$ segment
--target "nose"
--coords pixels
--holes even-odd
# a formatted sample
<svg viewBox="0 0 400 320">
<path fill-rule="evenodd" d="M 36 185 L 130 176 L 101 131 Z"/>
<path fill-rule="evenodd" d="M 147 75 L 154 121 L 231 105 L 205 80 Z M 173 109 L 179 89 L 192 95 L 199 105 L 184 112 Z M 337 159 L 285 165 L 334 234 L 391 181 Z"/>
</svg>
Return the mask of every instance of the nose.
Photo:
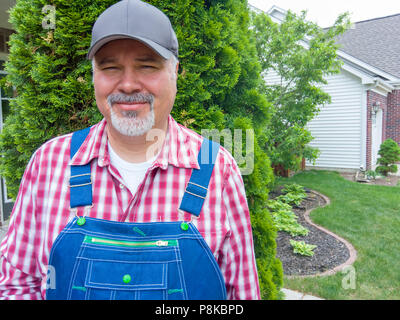
<svg viewBox="0 0 400 320">
<path fill-rule="evenodd" d="M 121 78 L 119 82 L 118 89 L 120 92 L 128 94 L 136 92 L 140 92 L 143 88 L 143 85 L 139 76 L 138 73 L 133 70 L 126 68 L 123 72 L 121 76 Z"/>
</svg>

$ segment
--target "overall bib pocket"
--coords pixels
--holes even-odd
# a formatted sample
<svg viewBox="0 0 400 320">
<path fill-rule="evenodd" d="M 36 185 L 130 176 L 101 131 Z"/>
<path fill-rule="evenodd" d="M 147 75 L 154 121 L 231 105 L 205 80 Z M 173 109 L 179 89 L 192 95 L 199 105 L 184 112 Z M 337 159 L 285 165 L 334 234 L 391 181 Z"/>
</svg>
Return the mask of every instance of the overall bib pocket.
<svg viewBox="0 0 400 320">
<path fill-rule="evenodd" d="M 86 235 L 76 260 L 71 280 L 69 292 L 69 299 L 102 300 L 152 300 L 185 299 L 185 288 L 179 251 L 178 240 L 165 239 L 161 240 L 129 241 L 99 237 L 95 237 Z"/>
</svg>

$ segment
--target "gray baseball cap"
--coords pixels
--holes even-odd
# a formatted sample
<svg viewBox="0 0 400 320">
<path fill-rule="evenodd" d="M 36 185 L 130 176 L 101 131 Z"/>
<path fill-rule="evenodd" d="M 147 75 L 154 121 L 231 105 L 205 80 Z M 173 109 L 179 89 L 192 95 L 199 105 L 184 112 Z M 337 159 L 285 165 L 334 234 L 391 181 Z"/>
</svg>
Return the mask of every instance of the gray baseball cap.
<svg viewBox="0 0 400 320">
<path fill-rule="evenodd" d="M 169 19 L 164 13 L 157 8 L 147 3 L 137 0 L 124 0 L 116 3 L 105 10 L 97 19 L 93 27 L 91 45 L 87 54 L 88 59 L 92 59 L 98 50 L 104 45 L 112 40 L 123 39 L 132 39 L 140 41 L 152 49 L 165 59 L 169 59 L 173 55 L 178 59 L 178 41 Z"/>
</svg>

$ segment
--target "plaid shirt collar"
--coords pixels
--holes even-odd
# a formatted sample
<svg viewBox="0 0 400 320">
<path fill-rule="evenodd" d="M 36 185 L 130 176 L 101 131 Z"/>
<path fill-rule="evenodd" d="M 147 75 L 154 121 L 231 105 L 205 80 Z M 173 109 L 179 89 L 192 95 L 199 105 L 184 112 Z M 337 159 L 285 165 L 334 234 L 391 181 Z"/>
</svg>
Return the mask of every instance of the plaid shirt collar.
<svg viewBox="0 0 400 320">
<path fill-rule="evenodd" d="M 201 139 L 189 139 L 193 134 L 175 121 L 171 115 L 168 117 L 168 128 L 166 137 L 162 148 L 152 167 L 159 167 L 164 170 L 170 165 L 185 168 L 199 168 L 197 154 L 200 149 Z M 108 139 L 106 127 L 107 123 L 104 118 L 102 121 L 92 127 L 88 136 L 69 164 L 72 165 L 85 165 L 97 157 L 99 166 L 107 166 L 111 163 L 108 151 Z"/>
</svg>

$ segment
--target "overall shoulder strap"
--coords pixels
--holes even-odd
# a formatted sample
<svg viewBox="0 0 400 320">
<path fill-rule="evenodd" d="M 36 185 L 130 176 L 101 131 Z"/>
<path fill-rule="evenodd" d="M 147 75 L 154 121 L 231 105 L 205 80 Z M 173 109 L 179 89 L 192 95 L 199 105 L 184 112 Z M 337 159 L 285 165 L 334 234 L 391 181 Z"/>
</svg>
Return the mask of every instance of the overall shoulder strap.
<svg viewBox="0 0 400 320">
<path fill-rule="evenodd" d="M 70 207 L 73 208 L 81 206 L 88 206 L 92 205 L 92 190 L 91 171 L 90 162 L 89 164 L 78 166 L 71 166 L 70 169 L 71 173 L 69 187 L 70 185 Z M 75 154 L 79 149 L 82 144 L 85 140 L 90 131 L 90 127 L 79 131 L 74 132 L 71 139 L 71 147 L 70 158 L 72 159 Z"/>
<path fill-rule="evenodd" d="M 203 142 L 198 155 L 199 169 L 193 169 L 190 179 L 186 187 L 186 189 L 179 208 L 180 209 L 193 214 L 199 216 L 205 199 L 207 194 L 209 182 L 213 171 L 215 162 L 219 149 L 219 144 L 204 138 Z"/>
</svg>

